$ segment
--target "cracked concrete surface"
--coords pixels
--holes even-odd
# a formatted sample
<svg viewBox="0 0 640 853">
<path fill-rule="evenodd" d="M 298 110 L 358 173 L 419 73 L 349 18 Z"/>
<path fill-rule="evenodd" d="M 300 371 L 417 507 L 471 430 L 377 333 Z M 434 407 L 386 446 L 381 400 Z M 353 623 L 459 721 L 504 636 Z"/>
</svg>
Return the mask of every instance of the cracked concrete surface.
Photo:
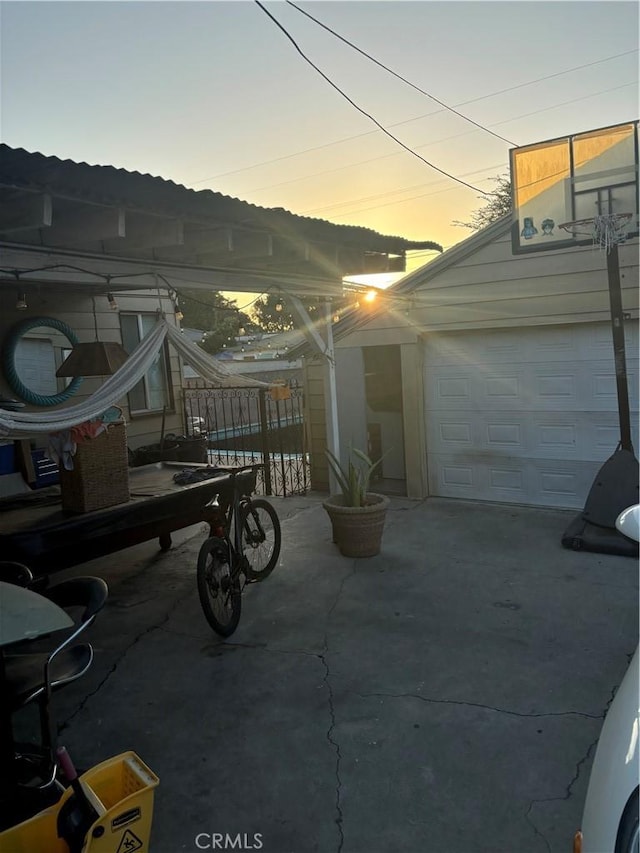
<svg viewBox="0 0 640 853">
<path fill-rule="evenodd" d="M 161 778 L 156 795 L 152 853 L 195 851 L 197 833 L 240 835 L 245 848 L 274 853 L 557 853 L 570 850 L 573 833 L 579 824 L 588 775 L 602 721 L 638 638 L 637 563 L 627 558 L 562 550 L 559 540 L 573 513 L 438 500 L 419 502 L 393 499 L 380 556 L 363 560 L 342 558 L 331 541 L 329 523 L 317 497 L 276 500 L 285 538 L 279 566 L 265 583 L 247 587 L 239 629 L 225 642 L 212 633 L 199 608 L 194 568 L 203 531 L 189 531 L 164 555 L 151 542 L 75 569 L 74 574 L 100 574 L 110 585 L 110 602 L 91 630 L 97 658 L 90 674 L 55 697 L 62 740 L 83 767 L 133 748 Z"/>
</svg>

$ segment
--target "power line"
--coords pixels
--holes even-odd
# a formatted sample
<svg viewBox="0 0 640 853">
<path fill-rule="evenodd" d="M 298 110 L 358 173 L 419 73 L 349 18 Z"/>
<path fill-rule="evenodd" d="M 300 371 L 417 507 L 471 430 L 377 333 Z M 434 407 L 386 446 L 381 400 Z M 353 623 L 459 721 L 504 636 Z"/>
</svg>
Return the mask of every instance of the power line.
<svg viewBox="0 0 640 853">
<path fill-rule="evenodd" d="M 407 192 L 433 186 L 442 182 L 441 178 L 436 180 L 417 185 L 414 185 L 387 192 L 359 198 L 307 210 L 301 212 L 299 215 L 306 216 L 321 213 L 327 210 L 332 210 L 362 202 L 372 201 Z M 506 167 L 502 162 L 494 165 L 471 171 L 463 174 L 463 177 L 468 177 L 501 168 Z M 413 198 L 418 198 L 423 196 L 416 196 Z M 439 190 L 435 192 L 440 192 L 443 190 Z"/>
<path fill-rule="evenodd" d="M 638 48 L 617 54 L 537 78 L 524 83 L 518 84 L 484 95 L 458 103 L 454 106 L 461 107 L 504 94 L 561 76 L 575 72 L 633 54 L 638 53 Z M 367 136 L 374 134 L 378 131 L 367 131 L 362 133 L 305 149 L 265 161 L 225 172 L 212 175 L 191 183 L 195 185 L 220 178 L 226 177 L 307 154 Z M 396 127 L 436 115 L 445 110 L 436 110 L 413 118 L 390 124 L 389 127 Z"/>
<path fill-rule="evenodd" d="M 232 305 L 226 306 L 214 305 L 208 302 L 196 298 L 172 286 L 171 287 L 181 300 L 189 301 L 208 308 L 215 311 L 239 313 L 250 307 L 265 294 L 264 292 L 259 294 L 243 306 Z M 169 282 L 161 276 L 165 281 L 169 287 Z M 220 289 L 213 292 L 220 293 Z"/>
<path fill-rule="evenodd" d="M 273 184 L 244 191 L 246 195 L 261 192 L 301 181 L 310 179 L 363 165 L 398 156 L 397 152 L 381 155 L 375 157 L 326 170 L 316 172 Z M 623 84 L 556 104 L 541 108 L 537 110 L 496 122 L 494 126 L 512 122 L 548 111 L 556 108 L 601 95 L 630 86 L 637 85 L 637 81 Z M 475 132 L 467 130 L 460 133 L 416 145 L 417 149 L 430 146 L 457 139 Z"/>
<path fill-rule="evenodd" d="M 256 4 L 276 25 L 291 42 L 297 51 L 307 63 L 313 67 L 323 78 L 330 85 L 357 110 L 363 115 L 371 120 L 379 129 L 411 155 L 420 160 L 428 166 L 449 178 L 471 189 L 484 195 L 482 190 L 460 179 L 431 163 L 392 134 L 376 119 L 359 106 L 318 67 L 307 57 L 290 34 L 264 6 L 259 0 L 253 0 Z"/>
<path fill-rule="evenodd" d="M 506 143 L 516 147 L 517 143 L 495 133 L 488 128 L 475 121 L 470 118 L 410 81 L 375 58 L 298 6 L 291 0 L 285 0 L 288 4 L 337 38 L 380 67 L 415 90 L 426 96 L 457 116 Z"/>
<path fill-rule="evenodd" d="M 574 99 L 528 113 L 519 116 L 513 119 L 506 120 L 500 123 L 505 123 L 534 115 L 543 112 L 593 97 L 608 93 L 617 89 L 623 88 L 634 85 L 637 85 L 635 81 L 632 83 L 628 83 L 607 89 L 600 92 Z M 338 213 L 330 215 L 332 219 L 348 216 L 377 209 L 380 207 L 388 206 L 414 200 L 443 192 L 449 192 L 453 188 L 449 187 L 432 193 L 426 193 L 406 199 L 401 199 L 384 204 L 361 209 L 354 210 L 347 213 Z M 395 156 L 395 154 L 390 154 L 375 158 L 375 160 L 384 159 Z M 476 170 L 479 172 L 485 171 L 493 167 L 486 167 L 485 169 Z M 326 210 L 332 210 L 331 205 L 323 209 Z M 483 192 L 483 196 L 491 195 L 491 193 Z M 344 206 L 348 202 L 344 202 L 339 206 Z M 307 216 L 308 212 L 299 214 Z M 357 203 L 356 199 L 353 203 Z"/>
</svg>

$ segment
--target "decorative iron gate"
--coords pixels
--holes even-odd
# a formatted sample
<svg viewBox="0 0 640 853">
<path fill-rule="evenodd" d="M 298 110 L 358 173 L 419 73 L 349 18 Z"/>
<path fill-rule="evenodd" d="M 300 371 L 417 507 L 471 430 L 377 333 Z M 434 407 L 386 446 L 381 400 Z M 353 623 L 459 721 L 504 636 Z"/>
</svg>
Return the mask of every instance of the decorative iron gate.
<svg viewBox="0 0 640 853">
<path fill-rule="evenodd" d="M 305 493 L 310 487 L 310 471 L 308 454 L 306 449 L 303 416 L 304 397 L 302 384 L 292 378 L 284 388 L 212 388 L 194 379 L 184 391 L 185 423 L 188 435 L 207 435 L 209 463 L 242 464 L 264 463 L 264 468 L 258 478 L 257 490 L 266 495 L 284 496 Z"/>
</svg>

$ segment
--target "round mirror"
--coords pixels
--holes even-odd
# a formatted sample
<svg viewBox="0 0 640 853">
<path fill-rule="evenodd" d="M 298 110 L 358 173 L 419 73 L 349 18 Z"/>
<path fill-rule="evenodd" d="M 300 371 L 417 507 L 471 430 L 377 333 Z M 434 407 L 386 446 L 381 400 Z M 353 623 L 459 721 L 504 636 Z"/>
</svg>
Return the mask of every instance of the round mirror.
<svg viewBox="0 0 640 853">
<path fill-rule="evenodd" d="M 4 374 L 13 392 L 21 399 L 35 406 L 51 406 L 61 404 L 75 393 L 82 381 L 82 377 L 75 377 L 71 380 L 56 378 L 56 372 L 78 340 L 71 328 L 57 318 L 33 317 L 20 322 L 10 330 L 4 343 L 2 355 Z"/>
</svg>

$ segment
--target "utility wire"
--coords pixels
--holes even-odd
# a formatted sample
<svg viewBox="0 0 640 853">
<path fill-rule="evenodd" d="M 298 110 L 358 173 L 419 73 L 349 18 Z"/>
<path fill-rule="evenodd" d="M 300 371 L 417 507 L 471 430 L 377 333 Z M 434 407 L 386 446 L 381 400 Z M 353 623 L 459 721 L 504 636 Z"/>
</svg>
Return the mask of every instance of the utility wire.
<svg viewBox="0 0 640 853">
<path fill-rule="evenodd" d="M 252 306 L 256 301 L 262 297 L 266 293 L 261 293 L 242 306 L 232 305 L 226 306 L 214 305 L 208 302 L 196 298 L 187 294 L 183 291 L 171 286 L 181 300 L 201 305 L 215 311 L 239 313 Z M 169 285 L 168 281 L 162 277 L 167 285 Z"/>
<path fill-rule="evenodd" d="M 442 179 L 438 179 L 417 185 L 408 186 L 391 191 L 335 203 L 302 211 L 299 215 L 306 216 L 313 216 L 328 211 L 336 210 L 342 207 L 348 207 L 360 203 L 364 203 L 399 195 L 405 193 L 435 186 L 443 183 Z M 462 177 L 469 177 L 502 168 L 504 168 L 504 163 L 498 163 L 493 165 L 473 170 L 462 174 Z M 448 191 L 452 188 L 448 187 L 446 190 L 438 190 L 434 193 L 428 193 L 428 195 L 435 194 L 444 191 Z M 420 195 L 413 198 L 419 198 L 424 196 Z"/>
<path fill-rule="evenodd" d="M 291 6 L 334 36 L 383 69 L 415 90 L 421 93 L 464 120 L 472 124 L 481 130 L 485 131 L 500 140 L 512 146 L 518 146 L 516 143 L 492 131 L 487 127 L 475 121 L 470 118 L 410 81 L 384 64 L 313 16 L 290 0 L 286 0 L 287 4 Z"/>
<path fill-rule="evenodd" d="M 398 156 L 397 152 L 390 153 L 336 167 L 290 179 L 273 184 L 251 189 L 245 191 L 245 195 L 259 193 L 279 187 L 318 177 L 347 169 Z M 584 100 L 631 86 L 637 86 L 637 80 L 623 84 L 576 98 L 548 106 L 498 122 L 494 126 L 512 122 Z M 422 147 L 429 147 L 466 136 L 477 131 L 464 130 L 464 132 L 455 134 L 425 143 L 421 143 L 415 146 L 418 149 Z"/>
<path fill-rule="evenodd" d="M 280 23 L 263 5 L 259 0 L 253 0 L 256 4 L 276 25 L 291 42 L 297 51 L 307 63 L 313 67 L 323 78 L 330 85 L 357 110 L 372 121 L 386 135 L 408 152 L 436 171 L 482 195 L 487 195 L 484 191 L 460 179 L 431 163 L 392 134 L 376 119 L 359 106 L 318 67 L 309 59 L 286 29 Z"/>
<path fill-rule="evenodd" d="M 518 116 L 517 119 L 529 117 L 546 111 L 564 106 L 582 100 L 608 93 L 615 90 L 637 85 L 635 81 L 632 83 L 627 83 L 579 98 L 564 102 L 548 107 Z M 432 195 L 451 191 L 451 186 L 449 188 L 419 195 L 406 199 L 402 199 L 371 207 L 353 210 L 348 213 L 341 213 L 331 214 L 332 219 L 353 215 L 387 206 L 417 199 Z M 365 162 L 370 162 L 395 156 L 397 154 L 389 154 L 381 156 Z M 532 183 L 537 183 L 554 176 L 548 175 L 538 179 Z M 475 173 L 480 173 L 497 167 L 488 167 L 484 169 L 478 169 Z M 300 212 L 300 215 L 308 215 L 310 210 Z M 327 206 L 321 210 L 331 210 L 333 206 Z M 492 192 L 485 192 L 482 196 L 490 196 Z M 349 203 L 343 202 L 339 204 L 342 208 Z M 506 123 L 515 119 L 510 119 L 500 123 Z M 430 182 L 424 186 L 432 185 L 435 182 Z M 355 199 L 353 203 L 359 202 Z M 350 168 L 348 167 L 339 167 L 342 168 Z"/>
<path fill-rule="evenodd" d="M 539 83 L 548 80 L 620 58 L 631 54 L 638 53 L 638 49 L 634 49 L 568 69 L 547 75 L 519 84 L 514 85 L 494 92 L 461 102 L 454 106 L 461 107 Z M 192 182 L 194 185 L 247 171 L 320 150 L 347 142 L 376 133 L 376 131 L 366 131 L 366 132 L 319 145 L 248 166 L 222 173 L 217 174 Z M 416 117 L 391 124 L 390 127 L 396 127 L 426 118 L 443 112 L 443 110 L 437 110 Z"/>
</svg>

